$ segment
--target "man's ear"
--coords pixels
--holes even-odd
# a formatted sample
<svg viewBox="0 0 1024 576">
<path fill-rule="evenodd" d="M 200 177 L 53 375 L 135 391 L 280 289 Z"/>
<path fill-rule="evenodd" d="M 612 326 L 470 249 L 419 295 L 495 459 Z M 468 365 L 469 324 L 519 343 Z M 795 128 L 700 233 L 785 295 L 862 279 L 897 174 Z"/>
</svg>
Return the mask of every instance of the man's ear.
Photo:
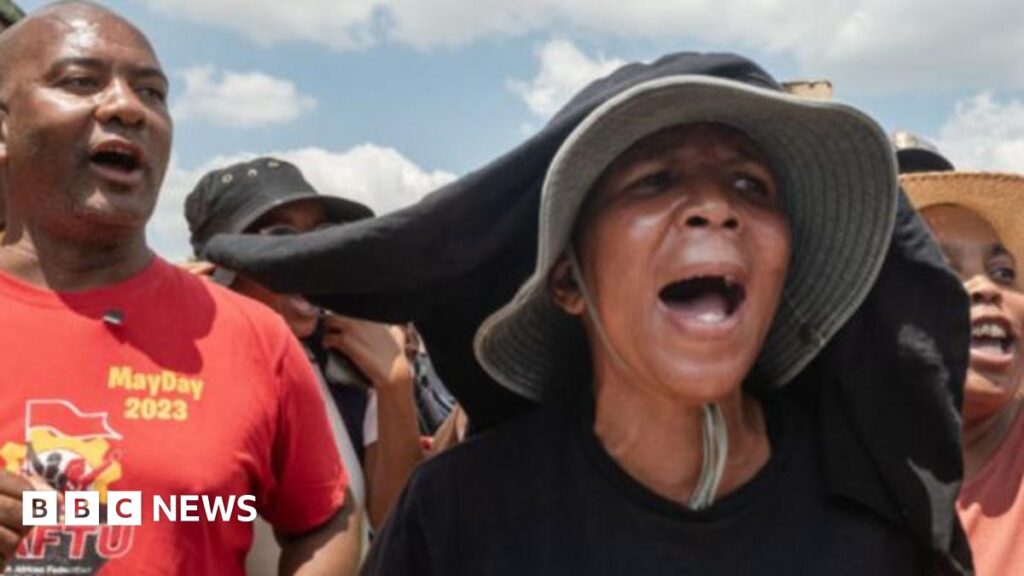
<svg viewBox="0 0 1024 576">
<path fill-rule="evenodd" d="M 563 254 L 555 263 L 548 275 L 548 288 L 556 304 L 566 312 L 572 315 L 580 316 L 584 314 L 586 307 L 584 298 L 577 280 L 573 272 L 573 268 L 568 258 Z"/>
</svg>

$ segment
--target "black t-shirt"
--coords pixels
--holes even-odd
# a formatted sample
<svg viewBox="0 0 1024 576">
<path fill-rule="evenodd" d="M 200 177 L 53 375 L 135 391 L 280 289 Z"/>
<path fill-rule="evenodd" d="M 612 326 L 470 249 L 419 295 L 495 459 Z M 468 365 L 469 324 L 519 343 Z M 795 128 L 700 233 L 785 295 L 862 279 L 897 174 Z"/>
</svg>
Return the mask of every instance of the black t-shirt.
<svg viewBox="0 0 1024 576">
<path fill-rule="evenodd" d="M 586 397 L 581 402 L 541 408 L 425 463 L 411 480 L 369 556 L 363 575 L 521 576 L 526 575 L 876 575 L 924 574 L 920 552 L 907 533 L 851 502 L 828 496 L 825 490 L 810 418 L 796 402 L 776 400 L 765 403 L 772 454 L 764 468 L 748 483 L 702 511 L 691 511 L 650 491 L 627 474 L 607 455 L 592 430 L 593 403 Z"/>
</svg>

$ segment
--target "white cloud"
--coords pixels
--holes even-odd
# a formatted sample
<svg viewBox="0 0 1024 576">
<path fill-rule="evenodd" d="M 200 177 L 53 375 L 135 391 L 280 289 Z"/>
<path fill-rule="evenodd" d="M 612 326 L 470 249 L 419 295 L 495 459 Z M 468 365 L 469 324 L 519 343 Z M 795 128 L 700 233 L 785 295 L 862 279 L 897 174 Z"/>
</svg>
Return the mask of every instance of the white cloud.
<svg viewBox="0 0 1024 576">
<path fill-rule="evenodd" d="M 941 127 L 936 143 L 940 150 L 950 158 L 958 169 L 1024 172 L 1024 101 L 1016 99 L 1000 100 L 990 92 L 983 92 L 957 102 L 953 114 Z"/>
<path fill-rule="evenodd" d="M 566 40 L 551 40 L 538 49 L 540 68 L 535 77 L 527 82 L 515 80 L 509 81 L 510 89 L 521 96 L 528 106 L 535 114 L 545 117 L 551 116 L 577 92 L 592 81 L 608 74 L 626 62 L 615 58 L 608 59 L 601 55 L 591 58 L 584 54 L 573 44 Z"/>
<path fill-rule="evenodd" d="M 425 49 L 441 46 L 455 46 L 495 37 L 564 30 L 604 34 L 617 37 L 671 40 L 685 48 L 686 41 L 732 47 L 736 51 L 790 55 L 807 76 L 833 78 L 841 91 L 844 85 L 884 90 L 973 85 L 999 88 L 1024 86 L 1018 55 L 1024 52 L 1024 2 L 991 0 L 774 0 L 756 2 L 695 0 L 634 0 L 627 2 L 584 0 L 288 0 L 140 0 L 166 13 L 234 30 L 264 44 L 286 41 L 305 41 L 340 49 L 360 48 L 383 42 L 397 42 Z"/>
<path fill-rule="evenodd" d="M 210 170 L 264 155 L 284 159 L 298 166 L 313 186 L 322 194 L 335 194 L 367 204 L 378 214 L 383 214 L 416 202 L 425 194 L 453 180 L 456 175 L 438 170 L 430 171 L 422 169 L 393 149 L 372 144 L 363 144 L 341 152 L 337 152 L 313 147 L 262 154 L 248 153 L 216 157 L 202 166 L 191 169 L 183 169 L 172 159 L 156 211 L 147 229 L 151 245 L 162 255 L 173 260 L 184 260 L 192 253 L 188 243 L 188 230 L 184 215 L 184 200 L 201 176 Z"/>
<path fill-rule="evenodd" d="M 173 114 L 178 121 L 198 120 L 222 126 L 249 128 L 290 122 L 316 107 L 316 100 L 299 92 L 293 83 L 258 72 L 242 72 L 226 71 L 220 74 L 214 66 L 196 66 L 181 71 L 185 84 L 184 94 L 173 104 Z"/>
<path fill-rule="evenodd" d="M 301 41 L 319 44 L 340 50 L 356 49 L 372 44 L 376 35 L 374 22 L 383 3 L 378 0 L 140 0 L 167 16 L 180 17 L 210 26 L 232 30 L 264 45 L 290 41 Z"/>
</svg>

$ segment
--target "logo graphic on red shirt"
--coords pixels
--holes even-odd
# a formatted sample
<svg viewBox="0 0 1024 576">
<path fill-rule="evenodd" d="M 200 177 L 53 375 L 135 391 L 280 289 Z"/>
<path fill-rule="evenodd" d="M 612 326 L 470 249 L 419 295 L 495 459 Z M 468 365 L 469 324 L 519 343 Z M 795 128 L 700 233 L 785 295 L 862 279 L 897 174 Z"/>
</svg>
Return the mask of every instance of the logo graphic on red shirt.
<svg viewBox="0 0 1024 576">
<path fill-rule="evenodd" d="M 107 485 L 120 478 L 120 452 L 111 446 L 111 441 L 121 441 L 121 436 L 109 426 L 106 413 L 83 413 L 70 403 L 62 400 L 28 401 L 26 416 L 26 429 L 27 451 L 25 466 L 26 471 L 43 478 L 58 491 L 73 490 L 95 490 L 100 492 L 101 501 L 105 501 Z"/>
<path fill-rule="evenodd" d="M 98 491 L 101 503 L 105 504 L 110 485 L 122 477 L 120 444 L 123 437 L 109 424 L 107 412 L 85 412 L 65 399 L 39 399 L 26 402 L 24 444 L 9 442 L 0 449 L 0 462 L 7 471 L 41 477 L 57 491 Z M 19 546 L 16 560 L 8 566 L 7 573 L 29 573 L 31 564 L 42 567 L 63 566 L 66 574 L 95 574 L 107 559 L 123 556 L 131 547 L 134 527 L 106 526 L 102 517 L 100 526 L 78 527 L 38 527 Z"/>
</svg>

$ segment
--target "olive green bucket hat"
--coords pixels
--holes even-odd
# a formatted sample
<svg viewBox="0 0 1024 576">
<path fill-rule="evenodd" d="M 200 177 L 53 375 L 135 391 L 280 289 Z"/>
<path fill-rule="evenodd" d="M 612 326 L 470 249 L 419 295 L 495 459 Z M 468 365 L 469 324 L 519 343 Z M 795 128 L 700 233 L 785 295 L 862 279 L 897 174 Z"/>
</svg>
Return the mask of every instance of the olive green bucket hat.
<svg viewBox="0 0 1024 576">
<path fill-rule="evenodd" d="M 687 123 L 714 122 L 732 126 L 748 135 L 768 157 L 781 188 L 792 235 L 792 255 L 783 295 L 774 322 L 754 369 L 759 382 L 772 389 L 788 383 L 812 360 L 859 307 L 873 285 L 884 260 L 895 221 L 898 198 L 897 173 L 893 149 L 885 132 L 867 115 L 842 103 L 805 98 L 741 81 L 710 76 L 686 75 L 663 77 L 634 86 L 596 108 L 567 136 L 550 164 L 541 190 L 538 248 L 535 270 L 510 302 L 486 319 L 477 330 L 474 346 L 477 358 L 489 375 L 514 392 L 539 401 L 549 396 L 560 383 L 552 382 L 565 363 L 578 361 L 578 349 L 569 346 L 578 319 L 563 312 L 550 297 L 546 279 L 552 266 L 569 247 L 571 232 L 582 204 L 605 168 L 637 141 L 666 128 Z"/>
</svg>

